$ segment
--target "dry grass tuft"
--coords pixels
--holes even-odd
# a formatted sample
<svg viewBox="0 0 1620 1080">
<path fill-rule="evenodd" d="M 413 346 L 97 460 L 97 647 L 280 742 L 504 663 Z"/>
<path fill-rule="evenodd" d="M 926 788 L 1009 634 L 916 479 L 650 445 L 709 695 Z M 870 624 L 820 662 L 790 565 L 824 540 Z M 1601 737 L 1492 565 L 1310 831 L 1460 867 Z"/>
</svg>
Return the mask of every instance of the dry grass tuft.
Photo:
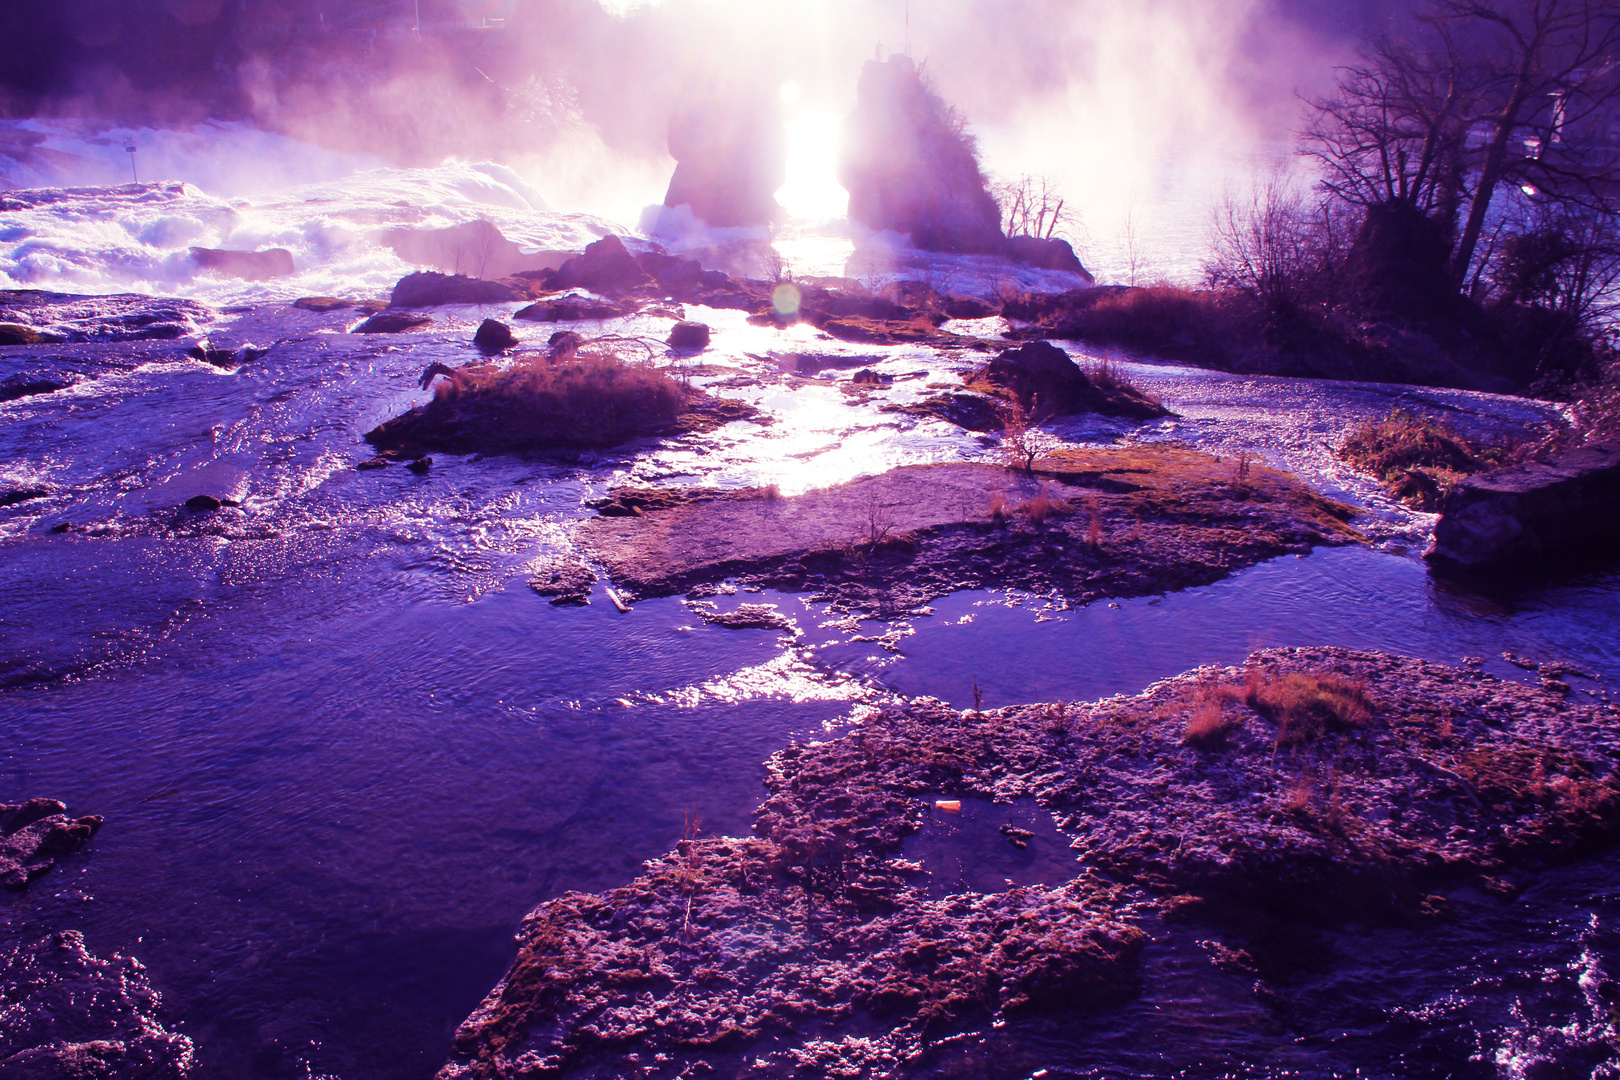
<svg viewBox="0 0 1620 1080">
<path fill-rule="evenodd" d="M 1372 720 L 1373 710 L 1364 682 L 1330 674 L 1293 673 L 1267 678 L 1252 668 L 1245 689 L 1245 701 L 1257 712 L 1277 724 L 1277 745 L 1298 745 L 1312 742 L 1331 732 L 1345 731 L 1363 727 Z"/>
<path fill-rule="evenodd" d="M 1351 433 L 1337 453 L 1352 467 L 1377 477 L 1397 498 L 1419 509 L 1436 509 L 1443 494 L 1464 476 L 1501 464 L 1507 457 L 1507 448 L 1486 446 L 1459 434 L 1441 421 L 1397 410 L 1382 419 L 1363 424 Z"/>
</svg>

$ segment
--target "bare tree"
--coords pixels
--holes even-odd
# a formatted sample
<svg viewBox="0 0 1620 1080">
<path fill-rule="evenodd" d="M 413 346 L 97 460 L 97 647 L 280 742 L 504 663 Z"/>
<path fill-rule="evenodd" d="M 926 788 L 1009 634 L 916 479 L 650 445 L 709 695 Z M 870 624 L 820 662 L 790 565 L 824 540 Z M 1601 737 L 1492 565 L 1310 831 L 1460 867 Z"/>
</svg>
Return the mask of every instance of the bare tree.
<svg viewBox="0 0 1620 1080">
<path fill-rule="evenodd" d="M 995 184 L 991 190 L 1002 210 L 1003 231 L 1009 236 L 1031 236 L 1043 239 L 1056 238 L 1061 231 L 1066 238 L 1077 223 L 1062 197 L 1047 178 L 1024 175 L 1019 180 Z"/>
<path fill-rule="evenodd" d="M 1232 289 L 1249 297 L 1271 316 L 1290 316 L 1306 303 L 1332 301 L 1336 273 L 1342 264 L 1350 230 L 1341 206 L 1326 198 L 1309 205 L 1300 189 L 1280 172 L 1254 184 L 1246 201 L 1229 192 L 1215 209 L 1211 241 L 1212 256 L 1204 267 L 1207 283 L 1217 288 Z"/>
<path fill-rule="evenodd" d="M 1502 190 L 1533 192 L 1535 197 L 1611 212 L 1620 200 L 1620 162 L 1608 130 L 1620 99 L 1620 5 L 1611 0 L 1431 0 L 1416 17 L 1417 34 L 1406 40 L 1381 39 L 1357 63 L 1341 71 L 1338 93 L 1315 102 L 1302 149 L 1321 163 L 1326 189 L 1360 206 L 1401 201 L 1456 229 L 1450 269 L 1456 283 L 1465 282 Z"/>
</svg>

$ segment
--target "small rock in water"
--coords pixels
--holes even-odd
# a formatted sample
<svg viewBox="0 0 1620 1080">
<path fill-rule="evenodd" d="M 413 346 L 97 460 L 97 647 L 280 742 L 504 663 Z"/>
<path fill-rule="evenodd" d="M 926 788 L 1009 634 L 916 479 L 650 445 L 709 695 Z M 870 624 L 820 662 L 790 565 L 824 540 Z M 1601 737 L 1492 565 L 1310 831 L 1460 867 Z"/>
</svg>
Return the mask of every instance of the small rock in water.
<svg viewBox="0 0 1620 1080">
<path fill-rule="evenodd" d="M 205 494 L 200 494 L 187 500 L 184 505 L 187 510 L 195 512 L 206 512 L 215 511 L 221 508 L 223 504 L 222 500 L 213 496 Z"/>
<path fill-rule="evenodd" d="M 433 462 L 432 457 L 423 457 L 412 461 L 407 465 L 407 469 L 413 473 L 420 475 L 424 475 L 429 472 Z"/>
<path fill-rule="evenodd" d="M 66 805 L 53 799 L 36 798 L 19 805 L 0 805 L 0 884 L 17 891 L 55 866 L 55 857 L 75 851 L 93 837 L 103 821 L 100 816 L 88 816 L 76 819 L 68 818 Z"/>
<path fill-rule="evenodd" d="M 0 402 L 66 389 L 74 384 L 73 380 L 41 375 L 19 373 L 0 379 Z"/>
<path fill-rule="evenodd" d="M 683 321 L 675 324 L 670 331 L 667 341 L 672 348 L 683 350 L 702 350 L 709 346 L 711 338 L 711 328 L 704 323 L 693 321 Z"/>
<path fill-rule="evenodd" d="M 348 308 L 354 306 L 350 300 L 328 296 L 301 297 L 292 303 L 293 308 L 319 313 L 323 313 Z"/>
<path fill-rule="evenodd" d="M 485 319 L 478 328 L 473 340 L 475 346 L 486 355 L 502 352 L 518 344 L 518 340 L 512 333 L 509 327 L 495 319 Z"/>
<path fill-rule="evenodd" d="M 358 470 L 364 471 L 380 469 L 387 467 L 390 463 L 387 459 L 379 455 L 360 462 L 354 467 Z"/>
<path fill-rule="evenodd" d="M 373 316 L 355 328 L 354 333 L 368 334 L 379 333 L 398 333 L 414 330 L 432 325 L 433 321 L 430 317 L 415 314 L 398 312 L 385 312 Z"/>
</svg>

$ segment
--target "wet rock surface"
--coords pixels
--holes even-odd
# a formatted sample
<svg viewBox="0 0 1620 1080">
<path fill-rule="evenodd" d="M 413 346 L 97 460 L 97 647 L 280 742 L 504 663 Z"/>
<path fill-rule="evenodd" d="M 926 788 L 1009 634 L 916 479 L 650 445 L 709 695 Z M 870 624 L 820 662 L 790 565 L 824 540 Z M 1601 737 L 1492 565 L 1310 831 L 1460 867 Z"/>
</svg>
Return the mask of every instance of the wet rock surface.
<svg viewBox="0 0 1620 1080">
<path fill-rule="evenodd" d="M 190 253 L 200 268 L 226 276 L 251 281 L 260 281 L 294 274 L 296 270 L 291 252 L 283 248 L 274 248 L 257 251 L 191 247 Z"/>
<path fill-rule="evenodd" d="M 62 931 L 30 943 L 0 947 L 0 1080 L 181 1080 L 194 1075 L 192 1040 L 163 1026 L 159 1014 L 160 1001 L 139 961 L 118 955 L 106 960 L 91 955 L 78 931 Z"/>
<path fill-rule="evenodd" d="M 29 882 L 50 871 L 55 865 L 57 858 L 77 850 L 92 839 L 102 823 L 100 815 L 71 818 L 64 803 L 52 799 L 36 798 L 19 805 L 0 804 L 0 886 L 13 890 L 24 889 Z"/>
<path fill-rule="evenodd" d="M 1473 569 L 1508 566 L 1531 569 L 1560 554 L 1610 546 L 1620 533 L 1620 443 L 1610 442 L 1569 449 L 1542 461 L 1525 463 L 1470 476 L 1457 483 L 1445 496 L 1427 556 L 1442 563 Z"/>
<path fill-rule="evenodd" d="M 41 342 L 56 343 L 114 342 L 155 339 L 174 339 L 194 335 L 216 319 L 213 310 L 199 303 L 182 299 L 131 294 L 89 296 L 34 290 L 0 290 L 0 323 L 10 323 L 36 331 Z"/>
<path fill-rule="evenodd" d="M 668 506 L 637 507 L 631 516 L 609 511 L 580 525 L 576 541 L 629 598 L 666 595 L 730 578 L 772 587 L 817 593 L 841 607 L 884 612 L 908 609 L 951 591 L 1003 586 L 1061 594 L 1071 600 L 1137 595 L 1207 583 L 1277 554 L 1356 540 L 1346 507 L 1321 498 L 1284 473 L 1248 468 L 1195 452 L 1170 448 L 1133 448 L 1052 454 L 1034 474 L 970 464 L 905 467 L 826 490 L 777 500 L 764 490 L 732 493 L 723 499 L 672 494 Z"/>
<path fill-rule="evenodd" d="M 767 791 L 750 838 L 687 839 L 630 885 L 599 896 L 571 893 L 540 906 L 524 921 L 514 967 L 460 1030 L 441 1080 L 527 1076 L 935 1076 L 953 1064 L 952 1033 L 992 1025 L 1014 1041 L 1025 1026 L 1072 1024 L 1135 993 L 1138 955 L 1149 937 L 1193 923 L 1214 966 L 1271 984 L 1283 985 L 1300 966 L 1330 967 L 1338 957 L 1320 931 L 1347 922 L 1450 919 L 1453 893 L 1510 895 L 1541 870 L 1609 844 L 1620 831 L 1620 741 L 1594 710 L 1570 708 L 1560 696 L 1416 659 L 1324 647 L 1259 651 L 1241 668 L 1198 668 L 1133 697 L 958 712 L 928 700 L 876 710 L 842 738 L 787 747 L 768 762 Z M 964 797 L 1004 804 L 1033 798 L 1071 840 L 1083 865 L 1068 882 L 928 898 L 928 866 L 902 857 L 905 840 L 923 829 L 929 806 L 959 807 Z M 1308 725 L 1309 709 L 1280 689 L 1304 684 L 1345 689 L 1366 707 L 1352 723 Z M 1006 825 L 997 841 L 1027 844 L 1031 830 Z M 1221 739 L 1209 737 L 1211 706 L 1221 711 Z"/>
</svg>

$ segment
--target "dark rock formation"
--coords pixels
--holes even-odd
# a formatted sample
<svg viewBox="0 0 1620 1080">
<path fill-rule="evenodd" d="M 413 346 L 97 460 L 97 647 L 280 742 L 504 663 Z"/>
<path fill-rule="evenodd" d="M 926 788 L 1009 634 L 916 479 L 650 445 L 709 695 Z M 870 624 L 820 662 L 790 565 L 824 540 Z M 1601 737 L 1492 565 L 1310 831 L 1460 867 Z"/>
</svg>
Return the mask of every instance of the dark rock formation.
<svg viewBox="0 0 1620 1080">
<path fill-rule="evenodd" d="M 924 82 L 909 57 L 897 54 L 885 62 L 867 61 L 857 87 L 857 107 L 844 124 L 838 179 L 850 193 L 849 217 L 871 228 L 909 233 L 915 246 L 935 251 L 1001 253 L 1005 240 L 1000 227 L 1001 213 L 980 167 L 973 141 L 961 117 Z"/>
<path fill-rule="evenodd" d="M 609 235 L 587 246 L 583 254 L 567 261 L 557 270 L 550 282 L 552 288 L 562 290 L 581 288 L 605 295 L 616 296 L 652 282 L 652 277 L 644 271 L 617 236 Z"/>
<path fill-rule="evenodd" d="M 1016 236 L 1006 239 L 1003 251 L 1008 258 L 1037 268 L 1075 273 L 1085 278 L 1088 283 L 1093 280 L 1092 275 L 1084 268 L 1068 242 L 1056 237 L 1044 238 L 1029 236 Z"/>
<path fill-rule="evenodd" d="M 0 490 L 0 507 L 10 506 L 25 502 L 47 497 L 51 494 L 50 490 L 33 488 Z"/>
<path fill-rule="evenodd" d="M 1168 410 L 1122 382 L 1112 385 L 1090 379 L 1062 349 L 1045 341 L 1036 341 L 1001 353 L 970 382 L 985 382 L 1004 389 L 1021 408 L 1033 416 L 1041 417 L 1086 412 L 1145 419 L 1168 415 Z"/>
<path fill-rule="evenodd" d="M 355 328 L 353 332 L 365 334 L 384 333 L 402 333 L 430 326 L 434 321 L 429 317 L 412 313 L 398 312 L 384 312 L 373 316 Z"/>
<path fill-rule="evenodd" d="M 767 225 L 782 215 L 773 194 L 786 180 L 786 144 L 778 97 L 770 87 L 727 86 L 710 88 L 684 106 L 671 123 L 668 140 L 669 152 L 678 161 L 664 200 L 665 207 L 690 206 L 695 217 L 718 227 Z"/>
<path fill-rule="evenodd" d="M 73 379 L 56 376 L 17 373 L 0 380 L 0 402 L 14 400 L 18 398 L 53 392 L 70 387 L 76 383 Z"/>
<path fill-rule="evenodd" d="M 25 888 L 28 882 L 53 869 L 55 858 L 76 850 L 92 838 L 102 824 L 102 817 L 95 815 L 73 819 L 68 816 L 66 806 L 57 800 L 37 798 L 20 805 L 0 805 L 0 885 L 15 890 Z"/>
<path fill-rule="evenodd" d="M 195 335 L 216 317 L 210 308 L 189 300 L 131 294 L 85 296 L 34 290 L 0 290 L 0 323 L 18 324 L 39 333 L 43 341 L 73 343 L 97 341 L 166 340 Z"/>
<path fill-rule="evenodd" d="M 1611 442 L 1570 449 L 1543 461 L 1516 465 L 1467 477 L 1456 484 L 1444 497 L 1427 558 L 1464 567 L 1516 566 L 1530 570 L 1558 554 L 1603 548 L 1611 550 L 1620 533 L 1620 443 Z"/>
<path fill-rule="evenodd" d="M 291 251 L 280 248 L 253 251 L 191 247 L 189 251 L 201 269 L 211 270 L 223 275 L 253 281 L 292 275 L 296 271 Z"/>
<path fill-rule="evenodd" d="M 346 309 L 353 306 L 353 301 L 335 297 L 325 296 L 303 297 L 293 301 L 292 306 L 297 309 L 320 313 Z"/>
<path fill-rule="evenodd" d="M 388 304 L 393 308 L 436 306 L 452 304 L 484 304 L 505 303 L 531 299 L 536 285 L 530 280 L 517 278 L 497 280 L 488 280 L 458 275 L 447 275 L 429 271 L 410 274 L 396 282 Z"/>
<path fill-rule="evenodd" d="M 518 340 L 512 333 L 509 327 L 495 319 L 486 319 L 480 325 L 474 335 L 473 343 L 482 352 L 488 355 L 502 352 L 518 344 Z"/>
<path fill-rule="evenodd" d="M 1362 224 L 1349 252 L 1347 270 L 1357 305 L 1369 313 L 1424 324 L 1453 320 L 1461 301 L 1450 271 L 1451 240 L 1446 224 L 1434 220 L 1409 203 L 1394 201 L 1368 207 Z"/>
<path fill-rule="evenodd" d="M 693 321 L 682 321 L 676 323 L 671 329 L 667 342 L 673 349 L 698 351 L 708 348 L 711 338 L 711 330 L 707 324 Z"/>
<path fill-rule="evenodd" d="M 516 243 L 506 238 L 494 224 L 483 218 L 439 229 L 425 230 L 397 227 L 383 233 L 383 243 L 392 248 L 405 261 L 458 275 L 492 279 L 555 268 L 567 255 L 559 252 L 524 253 Z"/>
<path fill-rule="evenodd" d="M 533 322 L 593 321 L 621 317 L 634 309 L 614 302 L 581 295 L 566 295 L 537 302 L 519 310 L 514 314 L 514 318 Z"/>
<path fill-rule="evenodd" d="M 30 944 L 0 950 L 0 1077 L 4 1080 L 182 1080 L 193 1075 L 193 1044 L 187 1037 L 164 1028 L 159 1017 L 160 999 L 138 961 L 118 955 L 107 961 L 89 954 L 79 931 L 64 931 Z"/>
<path fill-rule="evenodd" d="M 39 344 L 45 340 L 38 330 L 33 327 L 15 323 L 0 323 L 0 346 Z"/>
</svg>

